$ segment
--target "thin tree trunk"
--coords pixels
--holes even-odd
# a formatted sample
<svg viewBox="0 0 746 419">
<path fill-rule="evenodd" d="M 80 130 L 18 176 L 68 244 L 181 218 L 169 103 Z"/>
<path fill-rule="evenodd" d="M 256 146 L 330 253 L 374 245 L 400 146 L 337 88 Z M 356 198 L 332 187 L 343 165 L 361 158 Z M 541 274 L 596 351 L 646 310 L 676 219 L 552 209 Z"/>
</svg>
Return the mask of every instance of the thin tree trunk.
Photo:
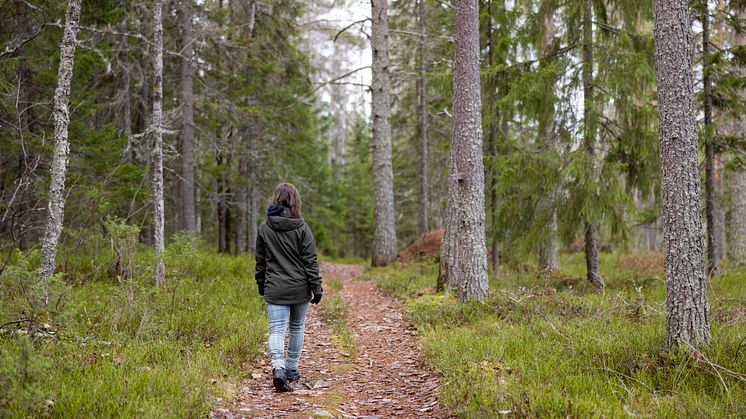
<svg viewBox="0 0 746 419">
<path fill-rule="evenodd" d="M 133 132 L 132 127 L 132 117 L 130 89 L 131 81 L 131 73 L 129 59 L 129 41 L 126 33 L 128 32 L 127 21 L 126 17 L 122 21 L 120 30 L 122 34 L 121 39 L 122 50 L 120 58 L 122 62 L 123 71 L 122 76 L 123 108 L 123 133 L 126 138 L 126 143 L 122 155 L 125 160 L 130 163 L 134 161 L 133 151 L 132 136 Z M 131 202 L 128 217 L 129 218 L 134 209 L 134 202 Z M 122 2 L 119 6 L 123 9 L 126 7 L 126 2 Z M 127 12 L 123 10 L 125 16 Z"/>
<path fill-rule="evenodd" d="M 249 254 L 256 254 L 256 243 L 258 231 L 257 220 L 257 216 L 259 196 L 258 195 L 259 191 L 257 187 L 256 172 L 253 165 L 249 176 L 250 181 L 248 209 L 248 245 L 247 250 Z"/>
<path fill-rule="evenodd" d="M 182 118 L 181 141 L 181 208 L 182 228 L 195 236 L 197 231 L 196 224 L 195 182 L 194 163 L 194 120 L 193 109 L 194 105 L 193 84 L 193 45 L 194 39 L 192 23 L 193 14 L 192 7 L 192 0 L 181 0 L 182 55 L 181 60 L 181 98 Z"/>
<path fill-rule="evenodd" d="M 246 251 L 246 241 L 248 237 L 246 227 L 248 222 L 248 218 L 249 172 L 247 156 L 243 155 L 239 157 L 239 172 L 240 184 L 238 185 L 237 202 L 237 212 L 235 234 L 235 238 L 236 244 L 235 253 L 240 254 Z"/>
<path fill-rule="evenodd" d="M 742 164 L 735 167 L 728 178 L 730 186 L 730 214 L 729 231 L 730 255 L 736 263 L 741 264 L 746 263 L 746 168 Z M 737 136 L 742 135 L 746 132 L 746 123 L 742 117 L 732 121 L 730 125 L 731 135 Z M 736 33 L 734 40 L 734 45 L 746 45 L 746 31 L 741 31 Z M 738 75 L 742 77 L 746 77 L 746 67 L 742 66 L 738 70 Z M 739 14 L 739 19 L 746 20 L 746 10 L 741 10 Z M 742 88 L 740 96 L 743 102 L 746 103 L 746 92 Z"/>
<path fill-rule="evenodd" d="M 452 252 L 454 256 L 453 265 L 449 272 L 449 283 L 458 282 L 458 298 L 462 303 L 473 299 L 484 301 L 488 296 L 487 254 L 485 228 L 484 185 L 484 166 L 483 161 L 480 78 L 479 59 L 480 54 L 478 5 L 476 0 L 464 0 L 456 3 L 456 54 L 453 84 L 453 120 L 451 154 L 453 158 L 452 167 L 456 170 L 449 173 L 449 187 L 454 189 L 453 199 L 448 202 L 457 221 L 451 227 L 457 227 Z"/>
<path fill-rule="evenodd" d="M 236 242 L 235 254 L 240 254 L 244 252 L 252 252 L 256 244 L 252 242 L 252 224 L 256 221 L 255 208 L 253 214 L 250 213 L 252 187 L 254 183 L 253 172 L 255 161 L 252 157 L 256 151 L 255 148 L 254 122 L 253 118 L 248 118 L 249 125 L 245 131 L 246 135 L 244 144 L 247 146 L 248 150 L 242 150 L 239 157 L 239 172 L 240 182 L 238 186 L 238 196 L 236 224 L 235 232 Z M 254 34 L 256 10 L 256 0 L 247 0 L 243 3 L 246 10 L 246 43 L 250 44 Z M 253 100 L 251 97 L 247 99 L 248 105 L 252 105 Z M 253 221 L 250 217 L 254 217 Z"/>
<path fill-rule="evenodd" d="M 451 179 L 452 174 L 457 173 L 457 169 L 455 163 L 452 150 L 448 157 L 448 171 L 449 175 L 448 182 L 448 193 L 447 204 L 444 213 L 444 220 L 443 224 L 444 230 L 444 236 L 441 244 L 439 266 L 439 271 L 436 283 L 436 291 L 441 292 L 457 287 L 458 283 L 451 283 L 450 280 L 455 280 L 455 277 L 449 273 L 453 269 L 455 257 L 455 242 L 457 231 L 456 218 L 454 214 L 455 208 L 450 203 L 456 201 L 456 188 L 451 187 L 452 180 Z"/>
<path fill-rule="evenodd" d="M 418 68 L 417 89 L 419 102 L 417 112 L 420 142 L 419 182 L 420 189 L 418 211 L 418 222 L 420 236 L 429 233 L 429 189 L 428 168 L 429 164 L 428 127 L 427 79 L 425 70 L 426 62 L 426 47 L 425 6 L 425 0 L 418 0 L 419 45 L 418 58 Z"/>
<path fill-rule="evenodd" d="M 734 261 L 739 264 L 744 264 L 746 261 L 746 168 L 739 167 L 734 170 L 730 177 L 731 206 L 730 223 L 730 254 Z"/>
<path fill-rule="evenodd" d="M 559 268 L 558 254 L 557 221 L 557 214 L 554 203 L 555 190 L 545 191 L 540 198 L 538 205 L 542 212 L 550 212 L 544 230 L 545 234 L 542 238 L 539 247 L 538 267 L 539 271 L 545 274 L 550 274 Z M 546 105 L 545 111 L 541 117 L 540 126 L 540 141 L 547 150 L 555 150 L 557 146 L 553 126 L 555 116 L 554 107 L 554 97 L 551 97 Z M 549 56 L 554 36 L 553 14 L 548 12 L 543 21 L 544 31 L 541 43 L 541 56 Z M 547 60 L 543 65 L 552 66 L 554 60 Z M 556 78 L 552 77 L 553 84 Z"/>
<path fill-rule="evenodd" d="M 498 274 L 500 261 L 499 246 L 499 242 L 498 219 L 499 213 L 497 189 L 497 183 L 498 169 L 495 165 L 494 159 L 497 157 L 497 148 L 498 144 L 496 123 L 495 120 L 500 121 L 501 127 L 504 127 L 503 138 L 507 137 L 507 116 L 498 111 L 495 118 L 489 124 L 489 131 L 487 143 L 487 153 L 490 157 L 489 164 L 485 170 L 485 174 L 488 178 L 490 202 L 489 207 L 490 218 L 488 230 L 491 246 L 490 250 L 491 264 L 494 274 Z M 495 63 L 495 51 L 491 0 L 488 0 L 484 5 L 487 11 L 487 62 L 491 68 Z"/>
<path fill-rule="evenodd" d="M 69 0 L 63 37 L 60 48 L 61 52 L 60 62 L 58 70 L 58 84 L 55 92 L 54 103 L 54 114 L 55 127 L 54 134 L 55 144 L 51 170 L 48 210 L 45 232 L 43 239 L 39 272 L 39 281 L 44 283 L 43 302 L 46 308 L 49 299 L 48 278 L 54 274 L 56 267 L 56 257 L 58 242 L 62 228 L 64 216 L 64 191 L 69 149 L 68 138 L 69 110 L 69 96 L 72 82 L 74 57 L 77 43 L 76 39 L 81 13 L 81 0 Z"/>
<path fill-rule="evenodd" d="M 163 284 L 165 279 L 165 264 L 163 259 L 165 250 L 164 223 L 163 169 L 163 137 L 163 119 L 162 110 L 163 88 L 163 35 L 162 12 L 163 0 L 154 0 L 154 69 L 153 92 L 153 113 L 151 130 L 154 136 L 154 147 L 152 155 L 152 181 L 154 208 L 154 239 L 156 251 L 155 281 L 157 285 Z"/>
<path fill-rule="evenodd" d="M 666 292 L 666 343 L 669 347 L 684 344 L 696 345 L 710 340 L 710 333 L 706 284 L 700 189 L 701 185 L 698 164 L 698 148 L 695 127 L 695 121 L 692 62 L 690 53 L 692 44 L 690 26 L 689 5 L 687 0 L 653 0 L 656 71 L 660 119 L 660 146 L 663 198 Z"/>
<path fill-rule="evenodd" d="M 371 38 L 372 60 L 372 87 L 373 143 L 374 218 L 374 234 L 372 262 L 373 266 L 385 266 L 397 257 L 397 244 L 395 226 L 394 191 L 393 182 L 392 153 L 390 118 L 389 48 L 388 41 L 388 0 L 371 0 L 372 8 L 372 33 Z"/>
<path fill-rule="evenodd" d="M 218 150 L 216 156 L 216 164 L 219 168 L 216 181 L 217 203 L 218 238 L 218 250 L 221 254 L 227 252 L 227 242 L 228 240 L 227 223 L 226 219 L 228 215 L 227 206 L 227 190 L 221 166 L 224 164 L 224 159 L 222 155 L 222 151 Z"/>
<path fill-rule="evenodd" d="M 584 141 L 585 149 L 592 161 L 593 172 L 595 172 L 595 156 L 596 118 L 593 73 L 594 60 L 593 55 L 593 30 L 592 26 L 593 12 L 592 0 L 583 0 L 583 57 L 582 78 L 584 97 Z M 587 220 L 585 224 L 585 251 L 587 274 L 587 280 L 596 287 L 603 289 L 604 285 L 599 268 L 597 230 L 594 220 Z"/>
<path fill-rule="evenodd" d="M 715 275 L 719 270 L 719 259 L 718 242 L 716 233 L 718 220 L 716 218 L 718 204 L 716 195 L 715 174 L 715 145 L 712 138 L 712 86 L 709 71 L 709 16 L 707 8 L 707 0 L 702 13 L 703 41 L 702 57 L 703 63 L 703 102 L 705 135 L 706 139 L 705 148 L 705 182 L 707 233 L 707 276 Z"/>
</svg>

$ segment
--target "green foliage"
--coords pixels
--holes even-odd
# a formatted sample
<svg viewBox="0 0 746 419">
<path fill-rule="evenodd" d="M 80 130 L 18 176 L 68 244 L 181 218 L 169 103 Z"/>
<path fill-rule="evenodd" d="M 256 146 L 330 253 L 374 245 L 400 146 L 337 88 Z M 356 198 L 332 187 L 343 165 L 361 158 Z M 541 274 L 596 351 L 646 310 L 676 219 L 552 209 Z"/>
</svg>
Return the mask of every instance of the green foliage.
<svg viewBox="0 0 746 419">
<path fill-rule="evenodd" d="M 69 288 L 62 279 L 64 274 L 58 273 L 46 279 L 46 286 L 48 290 L 49 303 L 46 307 L 44 303 L 45 282 L 39 281 L 38 272 L 39 251 L 36 250 L 27 254 L 15 248 L 7 269 L 0 276 L 0 289 L 2 289 L 2 298 L 0 298 L 0 324 L 12 323 L 28 327 L 32 334 L 38 329 L 44 327 L 44 323 L 53 323 L 61 320 L 64 315 L 69 295 Z"/>
<path fill-rule="evenodd" d="M 30 335 L 24 324 L 6 325 L 0 335 L 0 410 L 7 416 L 40 416 L 44 414 L 65 417 L 96 416 L 119 417 L 148 416 L 207 416 L 213 396 L 229 397 L 235 384 L 231 381 L 243 363 L 253 361 L 258 354 L 266 329 L 263 303 L 252 280 L 253 259 L 219 255 L 199 249 L 204 246 L 181 237 L 174 240 L 175 246 L 167 246 L 167 256 L 173 264 L 180 263 L 185 274 L 177 280 L 170 275 L 166 287 L 156 288 L 151 284 L 152 250 L 140 250 L 134 263 L 132 280 L 120 282 L 96 280 L 88 276 L 76 278 L 67 274 L 66 281 L 75 285 L 68 288 L 64 316 L 57 316 L 52 329 Z M 30 257 L 19 254 L 10 266 L 12 272 L 24 271 L 33 272 L 37 263 L 33 252 Z M 62 248 L 60 256 L 70 261 L 96 257 L 72 248 Z M 6 309 L 14 294 L 13 289 L 3 286 L 0 291 L 3 310 L 2 323 L 11 313 Z M 126 228 L 113 220 L 108 226 Z M 3 281 L 10 277 L 3 273 Z"/>
<path fill-rule="evenodd" d="M 658 255 L 603 254 L 602 274 L 607 282 L 606 295 L 599 295 L 583 280 L 584 270 L 582 255 L 562 257 L 563 271 L 543 280 L 533 271 L 526 273 L 507 272 L 500 279 L 492 278 L 490 301 L 485 304 L 459 304 L 451 296 L 434 294 L 432 288 L 438 268 L 431 262 L 371 269 L 365 275 L 405 300 L 409 318 L 420 330 L 426 364 L 443 375 L 440 400 L 458 417 L 493 417 L 499 413 L 523 417 L 606 416 L 613 417 L 631 415 L 663 417 L 700 416 L 715 417 L 738 416 L 746 412 L 746 358 L 742 340 L 746 327 L 739 317 L 746 294 L 742 284 L 744 271 L 733 271 L 717 278 L 711 284 L 710 295 L 713 342 L 699 353 L 685 350 L 674 352 L 664 352 L 665 289 L 662 280 L 662 258 Z"/>
</svg>

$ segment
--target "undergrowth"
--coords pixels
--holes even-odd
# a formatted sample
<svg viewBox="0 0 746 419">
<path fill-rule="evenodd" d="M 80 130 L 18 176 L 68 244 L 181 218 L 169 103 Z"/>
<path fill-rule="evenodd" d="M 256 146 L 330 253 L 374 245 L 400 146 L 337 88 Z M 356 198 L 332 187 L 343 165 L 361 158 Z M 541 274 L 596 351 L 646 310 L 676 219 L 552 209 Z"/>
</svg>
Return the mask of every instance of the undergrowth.
<svg viewBox="0 0 746 419">
<path fill-rule="evenodd" d="M 331 327 L 333 332 L 333 338 L 341 351 L 350 359 L 354 358 L 356 349 L 354 339 L 348 323 L 348 309 L 343 297 L 338 293 L 342 290 L 343 284 L 339 279 L 333 277 L 325 280 L 327 297 L 325 297 L 322 304 L 320 305 L 323 317 Z"/>
<path fill-rule="evenodd" d="M 213 398 L 230 396 L 234 384 L 229 380 L 239 374 L 240 364 L 256 359 L 266 328 L 264 309 L 253 279 L 253 258 L 215 255 L 187 237 L 176 237 L 167 248 L 166 261 L 169 270 L 165 287 L 153 286 L 153 253 L 145 247 L 130 249 L 114 271 L 110 267 L 117 253 L 113 240 L 95 236 L 82 244 L 71 241 L 59 251 L 60 284 L 54 288 L 54 309 L 41 309 L 31 284 L 35 284 L 38 252 L 16 253 L 0 279 L 3 284 L 0 297 L 0 417 L 46 416 L 69 417 L 207 417 Z M 131 274 L 121 262 L 129 263 L 132 255 Z"/>
<path fill-rule="evenodd" d="M 405 302 L 409 318 L 420 330 L 425 362 L 442 375 L 441 401 L 455 416 L 478 418 L 504 415 L 538 417 L 638 416 L 655 417 L 721 417 L 746 416 L 746 271 L 733 270 L 713 279 L 709 286 L 713 341 L 699 351 L 664 351 L 665 323 L 665 290 L 660 256 L 605 254 L 602 258 L 602 273 L 606 282 L 606 294 L 599 294 L 585 282 L 582 254 L 562 257 L 562 271 L 543 279 L 534 272 L 505 272 L 491 278 L 489 302 L 460 305 L 452 296 L 433 293 L 438 268 L 436 262 L 422 262 L 370 269 L 365 275 Z"/>
</svg>

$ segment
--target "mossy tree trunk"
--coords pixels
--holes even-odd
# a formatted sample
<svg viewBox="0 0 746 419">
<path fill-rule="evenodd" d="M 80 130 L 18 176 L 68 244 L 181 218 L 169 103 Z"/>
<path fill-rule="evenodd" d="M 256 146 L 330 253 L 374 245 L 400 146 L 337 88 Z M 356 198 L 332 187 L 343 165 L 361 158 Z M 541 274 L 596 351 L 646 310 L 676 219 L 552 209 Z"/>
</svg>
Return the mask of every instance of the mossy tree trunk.
<svg viewBox="0 0 746 419">
<path fill-rule="evenodd" d="M 61 52 L 58 70 L 58 81 L 54 99 L 54 139 L 55 143 L 51 168 L 51 175 L 47 219 L 42 245 L 40 265 L 38 274 L 40 282 L 44 282 L 43 301 L 45 308 L 49 300 L 48 280 L 55 272 L 57 247 L 62 228 L 64 216 L 65 193 L 65 183 L 69 150 L 68 134 L 69 116 L 69 98 L 73 74 L 74 57 L 77 44 L 76 36 L 78 32 L 81 13 L 81 0 L 69 0 L 63 37 L 60 47 Z"/>
</svg>

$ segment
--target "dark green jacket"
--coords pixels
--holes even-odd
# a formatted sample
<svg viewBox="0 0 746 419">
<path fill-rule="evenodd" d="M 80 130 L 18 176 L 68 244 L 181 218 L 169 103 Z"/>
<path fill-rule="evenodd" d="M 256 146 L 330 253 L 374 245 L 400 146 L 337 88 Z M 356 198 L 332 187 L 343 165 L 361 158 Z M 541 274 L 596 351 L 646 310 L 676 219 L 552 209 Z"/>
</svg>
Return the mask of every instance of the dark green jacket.
<svg viewBox="0 0 746 419">
<path fill-rule="evenodd" d="M 259 226 L 256 247 L 256 273 L 255 278 L 260 289 L 263 288 L 265 298 L 268 303 L 279 305 L 289 305 L 307 302 L 311 299 L 311 292 L 322 293 L 322 278 L 320 277 L 314 238 L 310 228 L 302 218 L 290 218 L 289 210 L 285 209 L 281 215 L 270 216 Z"/>
</svg>

